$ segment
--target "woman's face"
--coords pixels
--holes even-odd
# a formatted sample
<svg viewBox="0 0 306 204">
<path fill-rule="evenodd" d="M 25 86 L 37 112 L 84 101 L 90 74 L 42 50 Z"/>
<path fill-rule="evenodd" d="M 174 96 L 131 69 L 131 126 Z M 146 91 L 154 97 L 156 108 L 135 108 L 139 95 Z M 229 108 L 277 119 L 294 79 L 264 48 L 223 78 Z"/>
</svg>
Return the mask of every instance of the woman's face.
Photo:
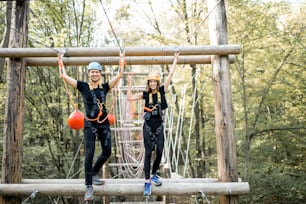
<svg viewBox="0 0 306 204">
<path fill-rule="evenodd" d="M 148 85 L 149 83 L 149 88 L 152 90 L 156 90 L 158 85 L 158 81 L 156 80 L 149 80 Z"/>
<path fill-rule="evenodd" d="M 101 76 L 101 74 L 99 70 L 89 70 L 88 75 L 92 82 L 98 82 L 100 80 Z"/>
</svg>

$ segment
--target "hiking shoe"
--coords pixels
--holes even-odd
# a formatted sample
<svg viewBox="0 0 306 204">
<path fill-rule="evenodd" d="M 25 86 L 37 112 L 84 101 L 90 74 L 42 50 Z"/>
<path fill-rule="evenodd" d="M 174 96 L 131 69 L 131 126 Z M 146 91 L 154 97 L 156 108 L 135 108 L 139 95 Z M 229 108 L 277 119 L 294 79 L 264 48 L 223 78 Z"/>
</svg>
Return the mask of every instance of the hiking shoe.
<svg viewBox="0 0 306 204">
<path fill-rule="evenodd" d="M 105 182 L 101 180 L 100 180 L 99 176 L 95 175 L 93 175 L 92 178 L 92 183 L 95 185 L 103 185 Z"/>
<path fill-rule="evenodd" d="M 159 178 L 156 174 L 152 174 L 154 175 L 151 177 L 151 181 L 155 186 L 159 186 L 163 184 L 162 183 Z"/>
<path fill-rule="evenodd" d="M 92 185 L 88 185 L 86 188 L 86 190 L 84 198 L 85 201 L 89 201 L 94 200 L 94 193 Z"/>
<path fill-rule="evenodd" d="M 147 196 L 151 195 L 151 183 L 145 182 L 144 191 L 144 196 Z"/>
</svg>

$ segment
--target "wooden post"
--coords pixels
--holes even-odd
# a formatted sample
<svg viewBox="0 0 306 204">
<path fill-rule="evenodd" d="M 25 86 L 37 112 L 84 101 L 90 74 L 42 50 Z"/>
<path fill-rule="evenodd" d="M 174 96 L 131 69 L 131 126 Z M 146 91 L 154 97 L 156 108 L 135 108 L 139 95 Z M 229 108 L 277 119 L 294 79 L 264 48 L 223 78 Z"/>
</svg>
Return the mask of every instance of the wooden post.
<svg viewBox="0 0 306 204">
<path fill-rule="evenodd" d="M 22 178 L 22 163 L 23 141 L 23 127 L 24 105 L 25 81 L 25 64 L 23 58 L 11 58 L 8 60 L 7 71 L 7 89 L 6 104 L 4 128 L 3 150 L 2 165 L 2 172 L 1 183 L 20 183 Z M 13 1 L 12 8 L 12 12 L 9 47 L 25 47 L 27 43 L 28 21 L 29 1 L 23 0 L 25 1 Z M 1 197 L 0 202 L 6 204 L 20 203 L 20 199 L 15 197 Z M 25 35 L 20 35 L 21 32 Z"/>
<path fill-rule="evenodd" d="M 215 106 L 215 129 L 217 145 L 218 169 L 218 177 L 221 182 L 238 182 L 236 151 L 234 133 L 234 114 L 232 100 L 231 84 L 230 80 L 229 55 L 212 55 L 213 79 Z M 225 6 L 225 0 L 208 0 L 209 25 L 210 45 L 224 45 L 228 44 L 227 39 L 227 22 Z M 239 203 L 239 199 L 238 195 L 220 195 L 220 204 L 235 204 Z"/>
</svg>

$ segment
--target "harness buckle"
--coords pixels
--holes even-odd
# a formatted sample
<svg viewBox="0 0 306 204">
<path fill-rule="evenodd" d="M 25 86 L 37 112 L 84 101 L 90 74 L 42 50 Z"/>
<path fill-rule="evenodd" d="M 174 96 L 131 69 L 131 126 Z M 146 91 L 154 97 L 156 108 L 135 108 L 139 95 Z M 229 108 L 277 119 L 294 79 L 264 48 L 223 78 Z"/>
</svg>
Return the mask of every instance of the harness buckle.
<svg viewBox="0 0 306 204">
<path fill-rule="evenodd" d="M 104 103 L 102 101 L 101 103 L 99 99 L 96 99 L 98 107 L 99 107 L 100 111 L 104 108 L 103 107 Z"/>
</svg>

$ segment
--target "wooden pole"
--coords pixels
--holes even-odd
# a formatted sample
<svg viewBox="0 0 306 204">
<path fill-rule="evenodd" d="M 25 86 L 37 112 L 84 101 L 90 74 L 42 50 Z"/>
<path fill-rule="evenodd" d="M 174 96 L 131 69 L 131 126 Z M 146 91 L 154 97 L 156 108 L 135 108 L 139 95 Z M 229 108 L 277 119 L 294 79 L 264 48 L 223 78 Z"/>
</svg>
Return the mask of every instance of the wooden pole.
<svg viewBox="0 0 306 204">
<path fill-rule="evenodd" d="M 119 57 L 64 57 L 63 62 L 66 66 L 77 65 L 81 65 L 85 66 L 94 61 L 101 63 L 103 65 L 118 65 Z M 126 57 L 127 65 L 150 65 L 173 64 L 173 56 L 147 56 L 143 57 Z M 29 57 L 25 59 L 27 66 L 56 66 L 58 63 L 56 57 Z M 211 56 L 203 56 L 197 55 L 199 56 L 179 56 L 177 64 L 211 64 Z M 232 54 L 230 57 L 231 62 L 234 62 L 234 57 Z"/>
<path fill-rule="evenodd" d="M 216 54 L 221 55 L 236 54 L 240 53 L 240 45 L 210 45 L 208 46 L 170 46 L 148 47 L 128 47 L 124 48 L 125 56 L 173 56 L 176 51 L 180 51 L 180 55 L 211 55 Z M 77 47 L 75 48 L 0 48 L 0 57 L 56 57 L 59 51 L 64 51 L 65 53 L 64 57 L 83 57 L 106 56 L 119 56 L 120 49 L 116 47 L 95 47 L 83 48 Z"/>
<path fill-rule="evenodd" d="M 25 79 L 25 72 L 26 68 L 23 58 L 9 58 L 7 65 L 7 88 L 6 103 L 4 127 L 3 149 L 2 164 L 2 170 L 1 183 L 20 183 L 22 176 L 22 163 L 23 141 L 23 125 L 24 111 Z M 29 1 L 14 1 L 12 5 L 12 14 L 9 47 L 25 47 L 27 43 L 28 23 Z M 0 199 L 1 203 L 10 204 L 20 203 L 20 199 L 13 197 L 3 197 Z M 24 35 L 20 35 L 20 33 L 24 33 Z"/>
<path fill-rule="evenodd" d="M 199 195 L 199 192 L 203 192 L 206 194 L 221 194 L 226 195 L 245 194 L 250 192 L 249 185 L 247 182 L 238 182 L 216 183 L 199 183 L 195 182 L 191 183 L 179 183 L 169 182 L 165 179 L 163 179 L 163 185 L 158 187 L 153 187 L 152 191 L 152 195 L 176 195 L 180 196 L 193 195 Z M 0 184 L 0 195 L 19 196 L 29 195 L 35 191 L 38 192 L 38 195 L 49 196 L 58 196 L 60 195 L 65 196 L 78 195 L 83 196 L 85 192 L 85 184 L 57 183 L 44 183 L 42 184 Z M 143 182 L 132 182 L 128 183 L 126 182 L 120 183 L 118 182 L 114 183 L 110 183 L 105 180 L 107 182 L 101 186 L 94 185 L 94 192 L 95 196 L 108 196 L 139 195 L 143 195 Z M 133 180 L 131 179 L 124 179 L 127 180 Z"/>
<path fill-rule="evenodd" d="M 213 76 L 213 81 L 215 105 L 215 129 L 217 146 L 218 168 L 218 176 L 221 182 L 237 182 L 238 178 L 237 169 L 236 151 L 234 133 L 234 112 L 233 108 L 230 75 L 229 60 L 228 56 L 215 55 L 212 56 Z M 227 44 L 227 23 L 225 5 L 225 0 L 208 0 L 209 25 L 210 45 L 223 45 Z M 239 204 L 239 197 L 236 195 L 220 195 L 220 204 Z"/>
<path fill-rule="evenodd" d="M 85 183 L 85 179 L 22 179 L 22 184 L 83 184 Z M 218 178 L 184 178 L 176 179 L 170 178 L 172 179 L 167 179 L 163 178 L 162 180 L 163 182 L 172 183 L 214 183 L 218 182 Z M 104 180 L 106 184 L 130 184 L 139 183 L 143 184 L 144 183 L 144 179 L 113 179 L 107 178 L 109 179 L 102 179 Z"/>
</svg>

